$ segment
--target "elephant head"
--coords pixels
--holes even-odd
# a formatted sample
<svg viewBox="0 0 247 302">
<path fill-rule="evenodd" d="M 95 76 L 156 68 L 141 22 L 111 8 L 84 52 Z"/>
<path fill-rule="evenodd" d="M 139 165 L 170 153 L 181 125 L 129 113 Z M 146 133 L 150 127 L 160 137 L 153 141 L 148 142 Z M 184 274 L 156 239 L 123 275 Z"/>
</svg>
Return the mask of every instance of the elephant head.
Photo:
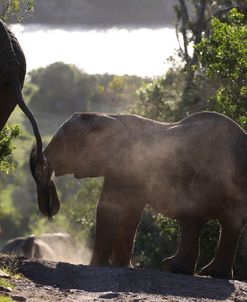
<svg viewBox="0 0 247 302">
<path fill-rule="evenodd" d="M 45 149 L 43 153 L 49 165 L 49 173 L 43 176 L 43 178 L 39 178 L 39 183 L 51 187 L 53 182 L 50 178 L 54 171 L 56 176 L 60 176 L 66 174 L 73 174 L 75 178 L 106 176 L 108 173 L 112 175 L 117 172 L 121 165 L 125 148 L 127 141 L 128 135 L 122 123 L 116 118 L 110 115 L 94 113 L 75 113 L 72 117 L 67 120 L 59 129 Z M 45 210 L 45 189 L 38 190 L 39 198 L 39 206 L 42 213 L 46 212 Z M 54 211 L 56 211 L 58 202 L 55 197 L 54 202 Z M 37 170 L 35 163 L 32 170 Z"/>
<path fill-rule="evenodd" d="M 36 140 L 36 147 L 35 156 L 32 157 L 32 167 L 35 161 L 36 172 L 32 168 L 32 173 L 40 190 L 44 190 L 44 187 L 38 181 L 37 175 L 41 174 L 43 176 L 49 174 L 49 166 L 42 152 L 42 139 L 35 119 L 33 114 L 24 101 L 21 90 L 23 86 L 26 70 L 26 63 L 24 54 L 17 40 L 13 34 L 8 28 L 6 24 L 0 20 L 0 131 L 1 131 L 15 107 L 18 104 L 21 109 L 30 121 L 33 129 Z M 50 203 L 51 205 L 50 197 L 54 195 L 54 184 L 49 182 L 49 186 L 44 191 L 43 195 L 46 195 L 48 216 L 50 216 Z"/>
</svg>

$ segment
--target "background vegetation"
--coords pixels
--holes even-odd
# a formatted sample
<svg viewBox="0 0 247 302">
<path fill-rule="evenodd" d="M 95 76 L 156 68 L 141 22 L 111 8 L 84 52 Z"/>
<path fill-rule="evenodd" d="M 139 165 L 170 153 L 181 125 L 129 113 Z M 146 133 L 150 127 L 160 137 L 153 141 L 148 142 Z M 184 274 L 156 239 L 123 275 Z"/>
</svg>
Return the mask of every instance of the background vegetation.
<svg viewBox="0 0 247 302">
<path fill-rule="evenodd" d="M 5 20 L 6 21 L 7 19 L 12 17 L 15 21 L 19 21 L 23 19 L 24 17 L 25 16 L 30 13 L 33 12 L 33 7 L 34 1 L 32 0 L 2 0 L 0 6 L 0 13 L 1 19 Z"/>
<path fill-rule="evenodd" d="M 74 111 L 83 111 L 131 112 L 162 121 L 175 121 L 199 110 L 213 110 L 226 114 L 247 129 L 246 105 L 247 101 L 247 1 L 179 0 L 175 8 L 177 33 L 181 46 L 173 60 L 175 65 L 162 77 L 155 79 L 144 79 L 132 76 L 100 75 L 88 75 L 74 66 L 60 62 L 30 72 L 24 89 L 25 99 L 36 114 L 45 143 L 49 140 L 60 124 L 64 120 Z M 0 203 L 1 211 L 0 222 L 3 242 L 12 237 L 33 233 L 37 234 L 49 231 L 67 231 L 91 247 L 94 238 L 95 218 L 95 208 L 102 184 L 102 179 L 87 179 L 79 181 L 67 176 L 57 179 L 62 208 L 59 215 L 50 223 L 43 219 L 37 209 L 34 183 L 28 171 L 28 155 L 32 144 L 33 136 L 28 123 L 17 109 L 10 119 L 12 123 L 20 125 L 21 131 L 15 142 L 18 152 L 14 153 L 13 160 L 17 167 L 15 173 L 1 174 L 0 185 Z M 160 268 L 161 260 L 175 252 L 179 235 L 179 228 L 176 222 L 168 219 L 148 208 L 144 212 L 136 239 L 134 251 L 134 261 L 136 265 Z M 216 247 L 219 230 L 217 222 L 210 221 L 202 232 L 201 244 L 202 250 L 199 263 L 200 267 L 210 260 Z M 5 160 L 1 166 L 6 170 L 10 167 L 6 160 L 11 152 L 10 141 L 18 133 L 17 128 L 4 130 L 0 139 L 0 154 Z M 240 245 L 236 265 L 236 278 L 247 279 L 246 267 L 247 263 L 246 232 L 244 231 Z M 183 62 L 183 66 L 178 67 L 176 62 L 178 56 Z"/>
</svg>

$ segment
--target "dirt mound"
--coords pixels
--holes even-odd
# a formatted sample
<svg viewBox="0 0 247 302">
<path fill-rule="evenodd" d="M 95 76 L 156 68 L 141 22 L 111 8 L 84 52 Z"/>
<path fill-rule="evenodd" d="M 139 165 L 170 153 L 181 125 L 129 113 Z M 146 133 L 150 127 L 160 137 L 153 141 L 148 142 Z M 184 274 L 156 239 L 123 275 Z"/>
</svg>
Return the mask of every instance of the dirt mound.
<svg viewBox="0 0 247 302">
<path fill-rule="evenodd" d="M 12 277 L 10 281 L 16 288 L 8 292 L 5 288 L 0 289 L 1 292 L 10 296 L 16 301 L 50 301 L 54 302 L 59 301 L 128 301 L 136 302 L 141 301 L 180 301 L 184 302 L 191 301 L 239 301 L 247 301 L 247 284 L 243 282 L 222 280 L 203 277 L 193 277 L 189 276 L 172 274 L 155 270 L 137 269 L 130 269 L 103 267 L 93 267 L 57 262 L 36 261 L 19 258 L 1 257 L 0 260 L 3 266 L 7 267 L 14 268 L 23 275 L 23 278 L 16 279 Z"/>
</svg>

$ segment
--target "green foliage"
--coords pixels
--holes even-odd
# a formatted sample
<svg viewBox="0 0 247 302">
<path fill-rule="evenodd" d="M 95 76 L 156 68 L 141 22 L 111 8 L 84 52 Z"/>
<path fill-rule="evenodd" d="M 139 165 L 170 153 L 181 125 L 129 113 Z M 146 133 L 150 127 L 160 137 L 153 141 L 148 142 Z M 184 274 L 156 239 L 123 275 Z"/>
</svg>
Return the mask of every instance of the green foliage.
<svg viewBox="0 0 247 302">
<path fill-rule="evenodd" d="M 211 20 L 217 18 L 222 22 L 226 22 L 229 20 L 228 13 L 233 7 L 238 8 L 241 13 L 245 16 L 243 20 L 246 20 L 247 12 L 247 0 L 241 0 L 237 1 L 233 0 L 221 0 L 217 1 L 213 0 L 180 0 L 178 4 L 175 5 L 177 35 L 179 43 L 179 48 L 178 53 L 184 64 L 185 84 L 183 89 L 181 101 L 180 105 L 181 117 L 195 112 L 205 110 L 205 109 L 216 110 L 214 104 L 207 104 L 207 95 L 214 93 L 213 88 L 215 83 L 207 83 L 207 80 L 198 81 L 198 74 L 195 68 L 200 62 L 196 51 L 194 51 L 193 46 L 199 44 L 203 38 L 207 38 L 210 37 L 211 27 Z"/>
<path fill-rule="evenodd" d="M 0 278 L 0 287 L 11 288 L 13 288 L 13 286 L 10 281 L 6 279 Z M 0 301 L 1 302 L 1 298 Z"/>
<path fill-rule="evenodd" d="M 11 297 L 5 296 L 0 296 L 0 302 L 13 302 L 14 301 Z"/>
<path fill-rule="evenodd" d="M 40 68 L 29 73 L 29 85 L 25 87 L 25 94 L 29 100 L 30 107 L 35 110 L 68 114 L 69 115 L 77 111 L 104 111 L 113 113 L 120 110 L 123 111 L 134 102 L 135 94 L 136 90 L 141 87 L 143 83 L 149 81 L 135 76 L 117 76 L 105 74 L 106 75 L 89 75 L 83 72 L 73 65 L 57 62 L 45 68 Z"/>
<path fill-rule="evenodd" d="M 9 173 L 14 167 L 13 163 L 10 160 L 10 156 L 14 148 L 11 143 L 11 140 L 19 135 L 19 128 L 16 126 L 13 127 L 5 127 L 0 133 L 0 172 L 3 171 L 6 173 Z"/>
<path fill-rule="evenodd" d="M 101 76 L 97 75 L 96 77 L 97 81 L 97 89 L 92 96 L 91 101 L 91 110 L 111 112 L 128 112 L 129 108 L 135 103 L 136 99 L 136 91 L 145 83 L 151 82 L 149 79 L 145 79 L 135 76 L 130 76 L 126 75 L 122 76 L 114 75 L 105 75 Z"/>
<path fill-rule="evenodd" d="M 139 226 L 135 242 L 133 260 L 133 262 L 136 266 L 152 268 L 161 268 L 162 260 L 165 258 L 170 256 L 176 252 L 178 242 L 179 238 L 179 228 L 177 222 L 154 212 L 151 208 L 146 208 L 142 216 L 141 222 Z"/>
<path fill-rule="evenodd" d="M 180 236 L 180 229 L 177 221 L 168 218 L 160 214 L 155 213 L 152 209 L 147 208 L 144 212 L 138 231 L 135 242 L 133 263 L 137 266 L 162 269 L 162 260 L 175 254 L 179 244 Z M 213 259 L 217 246 L 219 235 L 219 224 L 214 221 L 209 221 L 202 229 L 200 241 L 200 256 L 197 268 L 198 271 Z"/>
<path fill-rule="evenodd" d="M 213 18 L 211 22 L 211 32 L 209 37 L 202 40 L 203 41 L 196 46 L 196 50 L 199 60 L 199 72 L 202 73 L 204 78 L 216 89 L 210 99 L 210 107 L 219 112 L 221 112 L 232 118 L 245 128 L 247 127 L 247 118 L 246 114 L 247 106 L 247 47 L 247 26 L 244 22 L 245 16 L 237 11 L 237 9 L 232 9 L 228 16 L 227 22 L 223 22 L 216 18 Z"/>
<path fill-rule="evenodd" d="M 134 114 L 139 114 L 143 116 L 161 121 L 174 121 L 177 119 L 179 102 L 181 97 L 181 93 L 183 85 L 184 79 L 183 74 L 178 71 L 172 69 L 167 72 L 165 76 L 157 79 L 152 82 L 145 85 L 137 91 L 138 99 L 135 105 L 132 110 Z"/>
<path fill-rule="evenodd" d="M 217 221 L 211 220 L 205 225 L 204 226 L 201 232 L 200 241 L 200 255 L 199 260 L 197 265 L 198 269 L 198 272 L 204 266 L 210 262 L 213 258 L 218 244 L 219 234 L 220 230 L 219 225 Z"/>
<path fill-rule="evenodd" d="M 83 111 L 88 109 L 87 102 L 92 88 L 91 87 L 96 85 L 94 79 L 90 76 L 81 72 L 78 68 L 73 65 L 69 65 L 59 62 L 52 64 L 45 68 L 40 68 L 29 73 L 29 75 L 31 84 L 33 85 L 31 90 L 25 92 L 30 99 L 30 106 L 38 110 L 50 111 L 70 114 L 76 111 Z"/>
<path fill-rule="evenodd" d="M 22 20 L 25 15 L 30 13 L 33 12 L 34 2 L 34 0 L 2 0 L 0 6 L 0 18 L 6 21 L 9 18 L 13 16 L 19 21 Z"/>
</svg>

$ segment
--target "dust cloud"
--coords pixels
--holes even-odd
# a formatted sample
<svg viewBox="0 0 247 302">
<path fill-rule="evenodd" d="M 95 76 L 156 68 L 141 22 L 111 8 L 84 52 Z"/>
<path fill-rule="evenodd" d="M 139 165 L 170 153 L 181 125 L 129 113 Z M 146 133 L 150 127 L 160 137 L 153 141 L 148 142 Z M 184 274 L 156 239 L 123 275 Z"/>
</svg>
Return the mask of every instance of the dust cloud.
<svg viewBox="0 0 247 302">
<path fill-rule="evenodd" d="M 21 237 L 15 238 L 7 242 L 7 244 L 2 248 L 1 252 L 7 254 L 12 254 L 18 256 L 24 256 L 24 257 L 50 261 L 62 262 L 66 262 L 74 264 L 81 264 L 88 265 L 91 258 L 91 250 L 82 243 L 78 242 L 72 238 L 69 234 L 65 233 L 46 233 L 39 236 L 32 235 L 25 237 Z"/>
</svg>

